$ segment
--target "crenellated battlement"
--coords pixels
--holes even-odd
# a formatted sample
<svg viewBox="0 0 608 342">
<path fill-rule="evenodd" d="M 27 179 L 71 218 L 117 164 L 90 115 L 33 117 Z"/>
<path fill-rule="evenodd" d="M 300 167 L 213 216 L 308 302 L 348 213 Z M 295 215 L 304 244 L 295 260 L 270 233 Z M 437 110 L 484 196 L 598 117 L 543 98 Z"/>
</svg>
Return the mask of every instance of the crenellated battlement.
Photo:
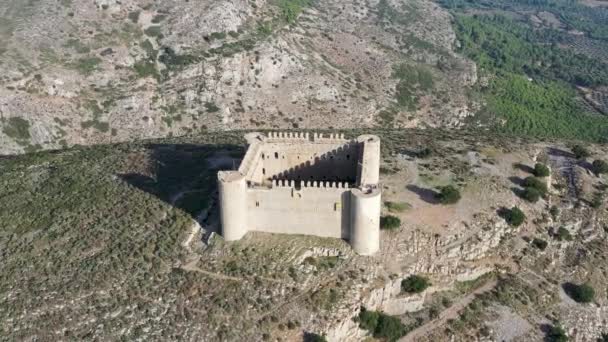
<svg viewBox="0 0 608 342">
<path fill-rule="evenodd" d="M 266 136 L 266 141 L 279 140 L 304 140 L 309 141 L 310 139 L 310 134 L 306 132 L 269 132 Z"/>
<path fill-rule="evenodd" d="M 287 180 L 283 180 L 274 179 L 272 182 L 272 188 L 294 188 L 298 187 L 301 189 L 308 188 L 331 189 L 349 189 L 350 187 L 348 182 L 328 181 L 301 181 Z"/>
<path fill-rule="evenodd" d="M 319 133 L 299 132 L 270 132 L 264 137 L 264 141 L 271 142 L 290 140 L 294 141 L 297 140 L 311 142 L 335 142 L 339 141 L 344 142 L 348 141 L 343 133 L 335 134 L 331 133 L 329 134 Z"/>
</svg>

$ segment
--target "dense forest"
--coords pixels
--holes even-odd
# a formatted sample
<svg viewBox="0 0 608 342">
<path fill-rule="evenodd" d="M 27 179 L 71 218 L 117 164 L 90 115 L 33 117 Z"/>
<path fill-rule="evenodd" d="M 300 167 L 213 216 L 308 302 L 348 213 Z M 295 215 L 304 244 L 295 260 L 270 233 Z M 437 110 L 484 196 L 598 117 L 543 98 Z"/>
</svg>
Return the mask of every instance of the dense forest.
<svg viewBox="0 0 608 342">
<path fill-rule="evenodd" d="M 608 30 L 608 8 L 591 9 L 574 1 L 556 0 L 501 1 L 493 0 L 442 0 L 441 3 L 453 12 L 459 47 L 459 52 L 474 60 L 478 65 L 482 75 L 488 79 L 487 86 L 479 86 L 478 90 L 485 99 L 485 109 L 478 118 L 486 122 L 494 122 L 496 129 L 514 134 L 581 139 L 602 142 L 608 141 L 608 116 L 602 115 L 585 104 L 580 87 L 597 89 L 608 85 L 608 65 L 605 58 L 598 58 L 567 47 L 564 43 L 570 39 L 570 30 L 576 29 L 584 32 L 585 38 L 601 46 L 608 45 Z M 540 11 L 551 13 L 566 27 L 561 29 L 555 27 L 534 25 L 528 17 Z"/>
</svg>

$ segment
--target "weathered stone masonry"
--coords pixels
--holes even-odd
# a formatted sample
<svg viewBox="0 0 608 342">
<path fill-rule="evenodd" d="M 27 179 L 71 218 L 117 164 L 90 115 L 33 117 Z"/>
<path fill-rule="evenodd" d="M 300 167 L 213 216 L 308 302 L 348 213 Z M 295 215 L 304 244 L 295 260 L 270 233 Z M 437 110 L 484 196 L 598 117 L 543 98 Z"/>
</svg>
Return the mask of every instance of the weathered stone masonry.
<svg viewBox="0 0 608 342">
<path fill-rule="evenodd" d="M 251 133 L 246 135 L 249 148 L 237 171 L 219 171 L 218 176 L 222 229 L 225 240 L 229 241 L 241 239 L 248 231 L 312 235 L 347 239 L 358 254 L 373 255 L 379 248 L 379 225 L 381 205 L 381 190 L 379 186 L 380 141 L 377 136 L 363 135 L 353 140 L 346 140 L 342 134 L 329 135 L 302 133 L 271 133 L 267 136 L 260 133 Z"/>
</svg>

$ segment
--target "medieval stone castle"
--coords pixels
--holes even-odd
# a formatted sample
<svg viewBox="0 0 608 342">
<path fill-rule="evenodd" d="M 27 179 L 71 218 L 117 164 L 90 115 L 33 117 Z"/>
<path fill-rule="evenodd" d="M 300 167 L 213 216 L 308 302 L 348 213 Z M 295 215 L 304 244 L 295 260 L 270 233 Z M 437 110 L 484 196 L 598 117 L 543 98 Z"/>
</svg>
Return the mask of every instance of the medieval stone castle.
<svg viewBox="0 0 608 342">
<path fill-rule="evenodd" d="M 379 186 L 380 141 L 377 136 L 363 135 L 353 140 L 345 139 L 343 134 L 273 133 L 266 135 L 259 133 L 250 133 L 245 136 L 249 147 L 238 169 L 234 171 L 219 171 L 218 176 L 222 230 L 225 241 L 239 240 L 249 231 L 311 235 L 347 239 L 355 251 L 362 255 L 372 255 L 379 250 L 379 226 L 381 207 L 381 190 Z"/>
</svg>

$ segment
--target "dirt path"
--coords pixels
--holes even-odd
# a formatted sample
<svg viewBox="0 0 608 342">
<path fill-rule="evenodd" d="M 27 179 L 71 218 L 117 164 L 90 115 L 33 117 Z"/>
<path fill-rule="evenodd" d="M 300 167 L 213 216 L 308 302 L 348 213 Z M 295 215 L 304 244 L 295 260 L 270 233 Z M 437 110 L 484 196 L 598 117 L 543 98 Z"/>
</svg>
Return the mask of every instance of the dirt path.
<svg viewBox="0 0 608 342">
<path fill-rule="evenodd" d="M 399 340 L 401 342 L 406 342 L 415 341 L 425 336 L 443 326 L 449 320 L 458 318 L 460 312 L 466 307 L 475 299 L 477 295 L 484 293 L 491 290 L 496 286 L 497 282 L 496 280 L 492 280 L 467 295 L 442 312 L 440 314 L 438 318 L 426 324 L 415 329 Z"/>
<path fill-rule="evenodd" d="M 244 278 L 235 277 L 226 275 L 224 274 L 211 272 L 200 269 L 197 265 L 198 261 L 198 259 L 194 259 L 180 267 L 183 268 L 181 269 L 192 272 L 196 272 L 204 274 L 216 279 L 235 281 L 241 282 L 245 280 Z"/>
</svg>

